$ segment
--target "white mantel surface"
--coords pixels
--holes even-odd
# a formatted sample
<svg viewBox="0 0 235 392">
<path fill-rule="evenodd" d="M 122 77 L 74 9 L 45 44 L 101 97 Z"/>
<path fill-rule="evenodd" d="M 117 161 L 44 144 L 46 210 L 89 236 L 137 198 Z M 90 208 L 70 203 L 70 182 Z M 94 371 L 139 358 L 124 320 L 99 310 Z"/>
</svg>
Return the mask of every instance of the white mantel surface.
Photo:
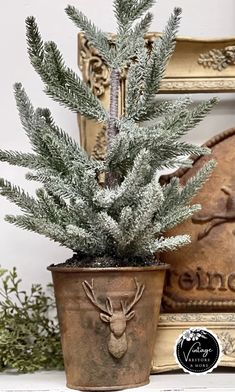
<svg viewBox="0 0 235 392">
<path fill-rule="evenodd" d="M 192 392 L 235 392 L 235 369 L 219 370 L 211 374 L 198 376 L 196 375 L 189 375 L 177 372 L 151 376 L 149 385 L 139 388 L 125 390 L 134 392 Z M 19 375 L 15 374 L 7 373 L 0 374 L 0 391 L 5 392 L 64 392 L 72 390 L 65 387 L 65 376 L 64 372 L 52 371 L 54 372 L 40 372 L 32 374 Z"/>
</svg>

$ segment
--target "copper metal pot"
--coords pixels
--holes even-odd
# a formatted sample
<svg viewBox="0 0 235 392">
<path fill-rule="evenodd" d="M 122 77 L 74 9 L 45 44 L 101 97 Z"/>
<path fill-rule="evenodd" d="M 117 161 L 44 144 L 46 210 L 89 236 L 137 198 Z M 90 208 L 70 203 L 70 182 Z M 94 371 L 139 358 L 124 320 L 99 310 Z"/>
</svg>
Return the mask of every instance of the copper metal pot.
<svg viewBox="0 0 235 392">
<path fill-rule="evenodd" d="M 51 266 L 47 268 L 52 272 L 60 327 L 64 361 L 68 387 L 73 389 L 88 390 L 115 390 L 141 386 L 148 383 L 154 347 L 165 273 L 168 265 L 149 267 L 99 268 L 71 268 Z"/>
</svg>

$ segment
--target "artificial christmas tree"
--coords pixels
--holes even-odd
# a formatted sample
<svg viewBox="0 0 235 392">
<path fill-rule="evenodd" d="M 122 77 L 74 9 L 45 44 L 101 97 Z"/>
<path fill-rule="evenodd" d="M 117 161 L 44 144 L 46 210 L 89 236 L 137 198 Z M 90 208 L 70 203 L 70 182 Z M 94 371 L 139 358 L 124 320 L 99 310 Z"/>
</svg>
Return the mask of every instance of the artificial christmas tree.
<svg viewBox="0 0 235 392">
<path fill-rule="evenodd" d="M 72 70 L 67 68 L 59 50 L 54 42 L 43 42 L 34 18 L 30 17 L 26 20 L 29 58 L 45 85 L 45 92 L 56 101 L 73 111 L 106 125 L 108 150 L 104 161 L 92 159 L 62 130 L 56 125 L 48 109 L 34 109 L 21 84 L 15 84 L 15 96 L 22 124 L 32 145 L 33 153 L 21 153 L 13 151 L 0 151 L 0 160 L 30 169 L 26 179 L 40 181 L 42 185 L 33 197 L 4 180 L 0 181 L 1 194 L 20 207 L 25 214 L 16 216 L 6 216 L 7 221 L 25 229 L 39 233 L 71 249 L 75 254 L 61 266 L 51 266 L 55 287 L 68 386 L 83 389 L 118 389 L 147 383 L 151 360 L 166 266 L 159 262 L 160 252 L 173 250 L 188 243 L 190 239 L 186 234 L 167 238 L 165 232 L 194 214 L 201 206 L 189 204 L 191 199 L 201 187 L 214 167 L 214 162 L 210 161 L 182 188 L 177 178 L 173 178 L 167 185 L 160 186 L 159 177 L 161 169 L 188 166 L 193 162 L 187 156 L 209 154 L 209 149 L 181 141 L 181 137 L 202 120 L 215 104 L 216 99 L 209 100 L 192 109 L 190 97 L 185 97 L 172 101 L 155 102 L 155 95 L 159 90 L 167 63 L 174 50 L 176 33 L 179 25 L 181 9 L 175 9 L 162 36 L 155 41 L 151 51 L 146 47 L 144 37 L 152 21 L 152 14 L 148 12 L 155 0 L 113 0 L 118 27 L 115 43 L 111 41 L 109 36 L 94 26 L 81 12 L 70 6 L 66 8 L 67 14 L 97 49 L 110 68 L 111 74 L 111 87 L 110 110 L 106 111 L 97 98 Z M 121 117 L 118 110 L 120 73 L 128 68 L 125 112 Z M 105 176 L 105 183 L 101 185 L 100 176 Z"/>
</svg>

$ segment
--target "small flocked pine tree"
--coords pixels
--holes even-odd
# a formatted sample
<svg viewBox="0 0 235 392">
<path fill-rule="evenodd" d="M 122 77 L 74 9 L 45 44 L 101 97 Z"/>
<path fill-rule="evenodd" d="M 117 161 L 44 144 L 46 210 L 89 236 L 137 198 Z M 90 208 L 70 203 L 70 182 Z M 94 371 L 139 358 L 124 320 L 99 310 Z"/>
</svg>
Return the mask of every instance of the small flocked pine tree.
<svg viewBox="0 0 235 392">
<path fill-rule="evenodd" d="M 90 42 L 98 51 L 111 70 L 111 89 L 110 110 L 106 111 L 102 104 L 77 74 L 65 65 L 62 55 L 54 42 L 43 42 L 34 17 L 29 17 L 26 21 L 29 59 L 45 85 L 45 92 L 56 101 L 73 111 L 105 125 L 107 129 L 107 155 L 104 161 L 92 159 L 71 137 L 56 125 L 48 109 L 34 109 L 21 84 L 15 84 L 15 97 L 22 125 L 31 143 L 33 152 L 0 151 L 0 160 L 10 164 L 29 168 L 26 179 L 39 181 L 42 185 L 33 197 L 4 179 L 0 180 L 1 194 L 21 208 L 24 214 L 15 216 L 7 215 L 5 220 L 22 228 L 39 233 L 74 251 L 73 263 L 84 266 L 93 265 L 105 266 L 120 265 L 144 265 L 154 262 L 156 254 L 172 250 L 190 242 L 188 235 L 168 237 L 163 233 L 193 215 L 201 206 L 189 204 L 192 197 L 197 193 L 214 167 L 214 162 L 210 161 L 182 188 L 177 178 L 173 178 L 167 185 L 161 186 L 159 182 L 159 170 L 191 165 L 188 156 L 206 154 L 210 152 L 207 148 L 184 142 L 180 138 L 200 122 L 215 104 L 216 98 L 203 102 L 192 109 L 190 97 L 156 103 L 155 99 L 168 62 L 175 48 L 175 39 L 179 24 L 181 9 L 175 8 L 161 37 L 157 38 L 153 44 L 151 52 L 146 47 L 144 37 L 152 21 L 152 15 L 149 11 L 156 0 L 114 0 L 114 10 L 118 26 L 115 44 L 110 45 L 110 37 L 95 26 L 79 11 L 70 5 L 66 9 L 66 13 L 79 29 L 83 31 Z M 120 73 L 128 68 L 125 114 L 119 116 L 118 104 Z M 105 174 L 106 184 L 100 185 L 98 179 L 100 174 Z"/>
</svg>

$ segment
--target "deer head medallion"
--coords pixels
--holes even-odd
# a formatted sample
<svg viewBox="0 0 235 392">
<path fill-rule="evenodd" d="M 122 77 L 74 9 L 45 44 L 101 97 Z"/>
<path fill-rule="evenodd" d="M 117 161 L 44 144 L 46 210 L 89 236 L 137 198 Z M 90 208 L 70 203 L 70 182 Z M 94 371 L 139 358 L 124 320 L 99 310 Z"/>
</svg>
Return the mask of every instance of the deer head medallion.
<svg viewBox="0 0 235 392">
<path fill-rule="evenodd" d="M 129 302 L 120 300 L 120 309 L 116 310 L 113 307 L 112 301 L 108 296 L 106 299 L 105 304 L 100 303 L 95 294 L 94 287 L 94 283 L 93 278 L 90 285 L 86 280 L 82 284 L 85 292 L 90 301 L 99 309 L 101 310 L 100 319 L 104 322 L 109 324 L 110 334 L 108 344 L 108 349 L 111 355 L 117 359 L 122 358 L 126 352 L 128 348 L 127 338 L 126 334 L 127 322 L 132 319 L 135 315 L 135 311 L 132 310 L 135 305 L 141 298 L 145 288 L 144 284 L 140 285 L 136 278 L 133 280 L 135 281 L 136 291 L 134 297 Z"/>
</svg>

